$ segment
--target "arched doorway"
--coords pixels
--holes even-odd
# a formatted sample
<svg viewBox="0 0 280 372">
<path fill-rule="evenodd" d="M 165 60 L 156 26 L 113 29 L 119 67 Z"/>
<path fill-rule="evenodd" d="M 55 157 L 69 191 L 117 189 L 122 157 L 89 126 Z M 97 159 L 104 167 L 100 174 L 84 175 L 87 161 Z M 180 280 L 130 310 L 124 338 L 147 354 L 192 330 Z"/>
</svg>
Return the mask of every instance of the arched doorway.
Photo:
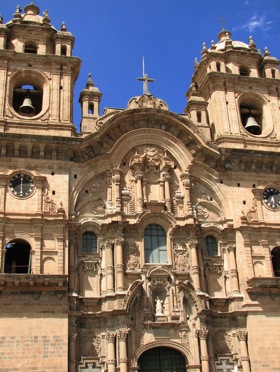
<svg viewBox="0 0 280 372">
<path fill-rule="evenodd" d="M 186 372 L 186 363 L 185 359 L 180 352 L 170 348 L 166 347 L 157 347 L 146 351 L 140 356 L 138 364 L 139 368 L 139 372 Z"/>
<path fill-rule="evenodd" d="M 10 242 L 6 245 L 5 250 L 6 248 L 5 258 L 4 271 L 5 273 L 28 274 L 31 272 L 31 248 L 30 244 L 23 240 L 18 239 Z"/>
</svg>

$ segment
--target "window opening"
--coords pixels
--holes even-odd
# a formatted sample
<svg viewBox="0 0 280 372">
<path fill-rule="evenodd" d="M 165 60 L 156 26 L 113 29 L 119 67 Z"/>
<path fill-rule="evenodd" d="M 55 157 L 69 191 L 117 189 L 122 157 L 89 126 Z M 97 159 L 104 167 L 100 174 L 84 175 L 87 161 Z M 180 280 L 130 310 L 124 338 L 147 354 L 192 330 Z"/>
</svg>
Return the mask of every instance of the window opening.
<svg viewBox="0 0 280 372">
<path fill-rule="evenodd" d="M 220 62 L 216 62 L 217 73 L 218 72 L 222 71 L 221 70 L 221 63 Z"/>
<path fill-rule="evenodd" d="M 35 86 L 25 84 L 27 85 L 21 85 L 15 88 L 13 96 L 13 107 L 16 112 L 23 116 L 31 117 L 37 115 L 42 109 L 42 101 L 43 95 L 42 91 Z"/>
<path fill-rule="evenodd" d="M 201 123 L 202 117 L 201 111 L 197 111 L 197 122 L 200 123 Z"/>
<path fill-rule="evenodd" d="M 95 234 L 91 232 L 85 232 L 82 236 L 82 252 L 85 253 L 93 253 L 97 252 L 97 238 Z"/>
<path fill-rule="evenodd" d="M 217 256 L 218 254 L 218 246 L 216 238 L 213 238 L 215 237 L 208 235 L 210 236 L 206 236 L 205 240 L 206 244 L 206 250 L 207 256 L 213 257 L 211 256 Z"/>
<path fill-rule="evenodd" d="M 4 271 L 5 273 L 26 274 L 31 274 L 31 249 L 30 244 L 23 240 L 15 240 L 8 243 L 5 248 L 6 250 L 5 256 Z"/>
<path fill-rule="evenodd" d="M 61 54 L 62 56 L 66 56 L 67 54 L 67 49 L 66 45 L 62 45 L 61 48 Z"/>
<path fill-rule="evenodd" d="M 145 258 L 145 263 L 167 263 L 167 254 L 166 239 L 166 235 L 164 229 L 160 226 L 156 224 L 149 224 L 145 229 L 144 236 Z"/>
<path fill-rule="evenodd" d="M 95 104 L 91 103 L 90 102 L 88 110 L 88 114 L 94 114 L 94 105 Z"/>
<path fill-rule="evenodd" d="M 31 42 L 27 42 L 25 45 L 24 52 L 27 53 L 37 54 L 37 46 L 35 44 Z"/>
<path fill-rule="evenodd" d="M 271 255 L 272 259 L 272 263 L 274 275 L 276 277 L 280 277 L 280 247 L 275 247 L 272 251 Z"/>
<path fill-rule="evenodd" d="M 248 67 L 244 66 L 240 66 L 239 71 L 240 75 L 243 76 L 248 76 L 250 75 L 250 71 Z"/>
<path fill-rule="evenodd" d="M 254 107 L 244 106 L 240 106 L 241 121 L 244 128 L 246 130 L 250 133 L 254 135 L 260 135 L 262 132 L 262 125 L 261 127 L 262 119 L 262 111 Z"/>
</svg>

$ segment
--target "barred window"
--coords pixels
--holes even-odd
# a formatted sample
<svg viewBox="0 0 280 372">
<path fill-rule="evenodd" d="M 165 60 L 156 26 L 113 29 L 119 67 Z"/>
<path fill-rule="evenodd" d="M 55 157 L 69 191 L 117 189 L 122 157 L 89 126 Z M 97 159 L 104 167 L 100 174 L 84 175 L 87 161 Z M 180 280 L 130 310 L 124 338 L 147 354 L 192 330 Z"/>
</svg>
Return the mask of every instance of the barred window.
<svg viewBox="0 0 280 372">
<path fill-rule="evenodd" d="M 167 254 L 166 239 L 166 235 L 164 229 L 160 226 L 156 224 L 149 224 L 145 229 L 144 236 L 145 258 L 145 263 L 167 263 Z"/>
<path fill-rule="evenodd" d="M 82 252 L 85 253 L 92 253 L 97 252 L 97 238 L 95 234 L 91 232 L 84 232 L 82 236 Z"/>
<path fill-rule="evenodd" d="M 210 236 L 206 236 L 205 240 L 206 244 L 206 250 L 207 256 L 217 256 L 218 254 L 218 246 L 216 238 L 213 238 L 215 237 L 208 235 Z"/>
</svg>

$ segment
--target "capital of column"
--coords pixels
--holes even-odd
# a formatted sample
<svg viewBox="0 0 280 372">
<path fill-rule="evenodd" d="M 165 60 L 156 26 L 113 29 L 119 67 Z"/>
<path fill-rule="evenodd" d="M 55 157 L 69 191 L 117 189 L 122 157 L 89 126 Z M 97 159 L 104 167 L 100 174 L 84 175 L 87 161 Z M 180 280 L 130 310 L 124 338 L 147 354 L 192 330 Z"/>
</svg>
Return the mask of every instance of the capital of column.
<svg viewBox="0 0 280 372">
<path fill-rule="evenodd" d="M 114 244 L 113 240 L 108 240 L 110 239 L 106 240 L 106 244 L 105 242 L 106 246 L 106 248 L 113 248 L 113 244 Z"/>
<path fill-rule="evenodd" d="M 239 341 L 246 341 L 247 337 L 247 331 L 241 331 L 241 330 L 237 332 L 237 337 Z"/>
<path fill-rule="evenodd" d="M 249 356 L 242 356 L 240 357 L 241 361 L 250 361 L 250 360 Z"/>
<path fill-rule="evenodd" d="M 203 329 L 199 330 L 198 329 L 196 333 L 198 337 L 200 340 L 205 340 L 207 339 L 208 331 L 209 330 Z"/>
<path fill-rule="evenodd" d="M 166 172 L 162 172 L 162 177 L 164 181 L 166 181 L 170 179 L 171 177 L 171 175 L 170 174 Z"/>
<path fill-rule="evenodd" d="M 128 333 L 128 331 L 126 330 L 122 330 L 118 332 L 118 336 L 120 341 L 126 341 Z"/>
<path fill-rule="evenodd" d="M 108 343 L 114 343 L 115 341 L 116 334 L 111 332 L 107 332 L 106 335 L 106 339 Z"/>
<path fill-rule="evenodd" d="M 141 171 L 136 171 L 134 175 L 135 178 L 138 182 L 138 180 L 142 180 L 144 173 Z"/>
<path fill-rule="evenodd" d="M 190 239 L 192 240 L 188 240 L 186 243 L 187 246 L 191 249 L 195 249 L 197 248 L 198 240 L 196 239 Z"/>
<path fill-rule="evenodd" d="M 122 246 L 122 244 L 124 240 L 124 238 L 116 238 L 115 240 L 115 244 L 118 246 Z"/>
</svg>

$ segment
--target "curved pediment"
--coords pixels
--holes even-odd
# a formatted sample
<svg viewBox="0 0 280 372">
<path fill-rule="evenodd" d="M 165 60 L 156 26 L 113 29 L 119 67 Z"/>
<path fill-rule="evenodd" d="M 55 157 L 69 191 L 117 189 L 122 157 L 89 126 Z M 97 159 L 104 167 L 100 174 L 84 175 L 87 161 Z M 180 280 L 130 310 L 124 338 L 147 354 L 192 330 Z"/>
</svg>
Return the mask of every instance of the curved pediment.
<svg viewBox="0 0 280 372">
<path fill-rule="evenodd" d="M 78 155 L 80 162 L 84 162 L 95 157 L 105 155 L 113 151 L 116 145 L 124 135 L 132 134 L 137 130 L 141 130 L 142 134 L 146 133 L 148 137 L 151 130 L 161 131 L 157 133 L 156 139 L 164 138 L 169 135 L 182 143 L 192 157 L 211 164 L 216 163 L 219 157 L 219 152 L 217 147 L 212 143 L 207 142 L 206 140 L 187 116 L 175 114 L 169 111 L 155 108 L 136 108 L 122 111 L 118 110 L 109 113 L 104 117 L 99 119 L 100 129 L 95 133 L 93 133 L 83 139 Z"/>
</svg>

